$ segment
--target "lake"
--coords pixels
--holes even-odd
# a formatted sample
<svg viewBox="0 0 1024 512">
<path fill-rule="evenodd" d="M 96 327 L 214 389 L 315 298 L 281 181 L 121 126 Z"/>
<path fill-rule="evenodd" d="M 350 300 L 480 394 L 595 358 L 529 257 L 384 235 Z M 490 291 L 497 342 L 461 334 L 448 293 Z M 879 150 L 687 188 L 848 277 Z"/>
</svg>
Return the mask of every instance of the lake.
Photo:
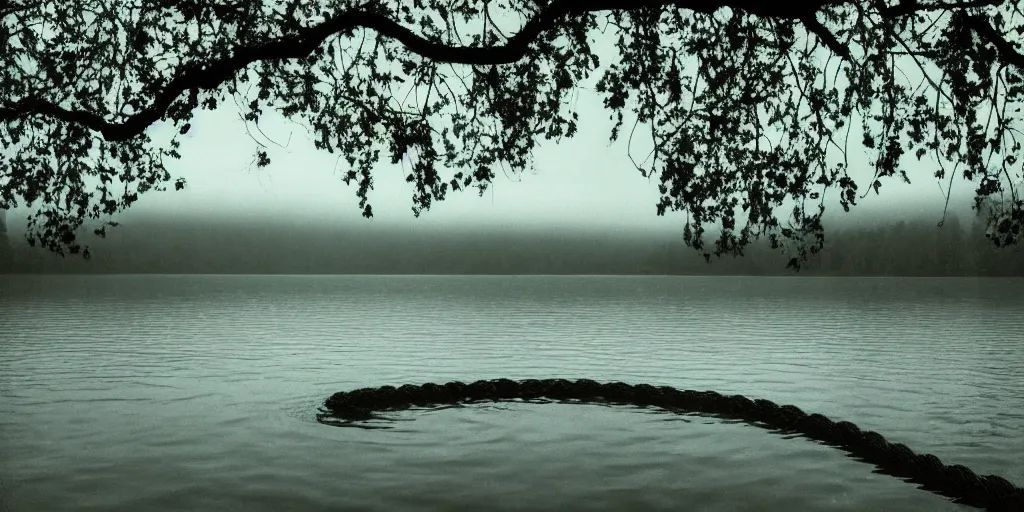
<svg viewBox="0 0 1024 512">
<path fill-rule="evenodd" d="M 731 421 L 633 408 L 592 405 L 506 403 L 393 413 L 389 429 L 338 428 L 316 422 L 317 409 L 330 394 L 359 387 L 491 378 L 588 378 L 745 394 L 852 422 L 922 452 L 1024 485 L 1024 279 L 1000 279 L 356 276 L 0 276 L 0 509 L 5 512 L 142 510 L 349 511 L 575 510 L 604 511 L 973 510 L 884 474 L 830 447 Z"/>
</svg>

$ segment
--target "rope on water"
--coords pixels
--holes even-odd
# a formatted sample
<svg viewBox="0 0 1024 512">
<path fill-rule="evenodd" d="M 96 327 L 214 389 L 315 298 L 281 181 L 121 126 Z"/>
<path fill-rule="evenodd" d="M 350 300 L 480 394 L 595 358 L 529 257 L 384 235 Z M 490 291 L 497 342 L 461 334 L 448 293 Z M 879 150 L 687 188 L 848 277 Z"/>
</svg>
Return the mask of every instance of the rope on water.
<svg viewBox="0 0 1024 512">
<path fill-rule="evenodd" d="M 680 390 L 672 387 L 618 382 L 602 383 L 587 379 L 573 381 L 564 379 L 525 380 L 496 379 L 476 381 L 468 384 L 457 381 L 440 384 L 428 383 L 420 385 L 385 386 L 335 393 L 324 402 L 333 417 L 350 421 L 371 419 L 379 412 L 439 405 L 491 401 L 546 399 L 656 407 L 677 413 L 700 413 L 743 420 L 760 427 L 785 433 L 799 434 L 845 451 L 855 458 L 873 464 L 881 472 L 919 484 L 920 488 L 951 498 L 955 502 L 994 511 L 1024 511 L 1024 490 L 996 475 L 979 476 L 963 465 L 945 465 L 934 455 L 916 453 L 903 444 L 890 442 L 877 432 L 865 431 L 847 421 L 834 421 L 820 414 L 808 414 L 793 405 L 780 405 L 764 399 L 751 399 L 741 395 L 725 395 L 712 391 Z"/>
</svg>

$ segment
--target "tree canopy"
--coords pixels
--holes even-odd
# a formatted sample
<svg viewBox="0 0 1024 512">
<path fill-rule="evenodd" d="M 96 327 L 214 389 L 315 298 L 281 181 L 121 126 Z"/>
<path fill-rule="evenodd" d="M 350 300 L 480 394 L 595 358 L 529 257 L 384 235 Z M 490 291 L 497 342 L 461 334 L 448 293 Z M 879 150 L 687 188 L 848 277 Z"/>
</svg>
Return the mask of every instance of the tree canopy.
<svg viewBox="0 0 1024 512">
<path fill-rule="evenodd" d="M 88 220 L 106 222 L 94 231 L 102 236 L 111 216 L 130 207 L 142 193 L 186 185 L 167 171 L 197 111 L 241 99 L 246 120 L 255 123 L 269 110 L 308 127 L 318 149 L 340 154 L 348 165 L 343 180 L 355 186 L 363 216 L 374 214 L 368 199 L 376 166 L 410 157 L 415 216 L 452 192 L 476 187 L 481 193 L 502 169 L 514 173 L 528 168 L 538 142 L 575 136 L 580 118 L 571 100 L 581 86 L 591 84 L 614 122 L 610 139 L 645 134 L 654 150 L 633 160 L 640 174 L 659 182 L 658 212 L 685 211 L 684 240 L 706 256 L 741 253 L 752 241 L 763 238 L 788 255 L 794 267 L 823 246 L 822 216 L 830 200 L 847 209 L 889 179 L 911 180 L 910 168 L 925 169 L 925 179 L 968 181 L 975 185 L 976 206 L 989 217 L 988 239 L 1001 246 L 1018 242 L 1024 222 L 1020 114 L 1024 93 L 1024 14 L 1019 0 L 808 0 L 790 3 L 755 0 L 157 0 L 0 0 L 0 208 L 33 205 L 27 239 L 57 253 L 89 254 L 77 235 Z M 851 177 L 850 151 L 869 152 L 868 183 Z M 169 143 L 155 140 L 146 128 L 166 122 L 178 133 Z M 268 165 L 269 153 L 260 149 L 255 165 Z M 609 52 L 597 52 L 598 42 L 608 40 Z"/>
</svg>

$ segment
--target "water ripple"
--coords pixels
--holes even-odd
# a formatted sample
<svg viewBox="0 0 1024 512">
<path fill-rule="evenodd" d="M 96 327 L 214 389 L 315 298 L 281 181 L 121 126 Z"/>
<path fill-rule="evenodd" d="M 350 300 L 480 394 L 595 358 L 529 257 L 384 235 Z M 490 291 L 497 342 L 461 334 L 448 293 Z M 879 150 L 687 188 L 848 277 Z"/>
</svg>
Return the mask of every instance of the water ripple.
<svg viewBox="0 0 1024 512">
<path fill-rule="evenodd" d="M 588 377 L 748 394 L 849 420 L 919 450 L 1024 484 L 1024 355 L 1023 280 L 346 276 L 28 276 L 0 278 L 0 426 L 0 473 L 5 475 L 4 499 L 10 510 L 65 510 L 250 508 L 462 510 L 472 508 L 555 510 L 570 504 L 587 510 L 674 509 L 684 502 L 704 510 L 863 510 L 955 510 L 959 508 L 813 443 L 772 436 L 744 425 L 697 418 L 587 406 L 500 405 L 402 413 L 403 423 L 386 433 L 323 428 L 313 422 L 316 406 L 331 392 L 361 386 L 502 377 Z"/>
</svg>

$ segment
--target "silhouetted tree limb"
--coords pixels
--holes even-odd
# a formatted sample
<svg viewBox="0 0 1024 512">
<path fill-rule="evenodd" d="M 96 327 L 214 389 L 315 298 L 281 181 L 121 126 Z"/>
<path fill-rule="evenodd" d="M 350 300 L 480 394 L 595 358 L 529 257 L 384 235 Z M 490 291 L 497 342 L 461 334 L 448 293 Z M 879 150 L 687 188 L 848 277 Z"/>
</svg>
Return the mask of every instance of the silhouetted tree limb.
<svg viewBox="0 0 1024 512">
<path fill-rule="evenodd" d="M 382 14 L 362 9 L 346 10 L 334 18 L 313 26 L 299 29 L 297 34 L 254 45 L 237 48 L 229 58 L 195 64 L 178 70 L 177 74 L 153 100 L 151 106 L 120 123 L 113 123 L 90 111 L 66 109 L 39 97 L 27 97 L 9 107 L 0 107 L 0 121 L 12 120 L 28 115 L 46 115 L 68 122 L 76 123 L 98 132 L 108 141 L 121 141 L 137 136 L 149 126 L 161 119 L 172 102 L 186 91 L 194 89 L 215 89 L 252 62 L 283 59 L 299 59 L 310 56 L 329 36 L 350 32 L 357 28 L 368 28 L 404 44 L 411 51 L 434 62 L 479 65 L 509 64 L 523 58 L 529 46 L 543 30 L 549 29 L 561 19 L 574 14 L 615 10 L 627 11 L 668 5 L 710 14 L 721 7 L 734 7 L 758 14 L 763 17 L 798 18 L 834 52 L 848 58 L 850 52 L 813 16 L 822 6 L 843 3 L 835 0 L 796 2 L 794 6 L 783 3 L 766 4 L 758 0 L 554 0 L 542 11 L 536 15 L 504 45 L 485 47 L 451 46 L 427 40 Z M 879 11 L 888 16 L 904 16 L 920 11 L 997 5 L 1001 0 L 981 0 L 962 4 L 920 4 L 908 2 Z M 997 45 L 1016 66 L 1024 67 L 1024 59 L 984 21 L 975 20 L 979 33 Z M 39 6 L 10 7 L 7 13 L 0 4 L 0 13 L 6 14 Z"/>
<path fill-rule="evenodd" d="M 993 45 L 1007 63 L 1021 69 L 1024 69 L 1024 56 L 1016 49 L 1012 43 L 1002 37 L 991 25 L 986 19 L 976 16 L 970 16 L 965 19 L 969 27 L 979 36 Z"/>
<path fill-rule="evenodd" d="M 8 121 L 31 115 L 42 115 L 81 125 L 98 132 L 108 141 L 124 141 L 141 134 L 146 128 L 162 118 L 173 101 L 188 90 L 216 89 L 242 69 L 255 62 L 309 57 L 330 36 L 349 33 L 357 28 L 369 28 L 383 36 L 398 41 L 415 54 L 438 63 L 468 64 L 477 66 L 509 64 L 522 59 L 539 34 L 555 25 L 559 20 L 571 15 L 610 10 L 637 10 L 644 7 L 671 5 L 709 13 L 732 4 L 765 13 L 772 10 L 764 7 L 752 8 L 760 4 L 743 0 L 730 1 L 686 0 L 555 0 L 531 18 L 506 44 L 486 47 L 453 46 L 428 40 L 380 13 L 361 8 L 343 11 L 335 17 L 313 26 L 300 28 L 292 35 L 238 48 L 228 58 L 196 63 L 180 69 L 170 81 L 153 99 L 150 106 L 119 123 L 107 121 L 103 116 L 87 110 L 70 110 L 38 97 L 26 97 L 10 107 L 0 107 L 0 121 Z M 814 26 L 815 33 L 824 36 L 837 53 L 845 51 L 828 31 L 812 17 L 804 22 Z M 793 17 L 784 6 L 775 11 L 783 18 Z"/>
<path fill-rule="evenodd" d="M 905 16 L 921 12 L 938 11 L 948 11 L 956 9 L 964 9 L 995 6 L 1000 6 L 1003 2 L 1002 0 L 970 0 L 943 2 L 928 2 L 922 3 L 917 0 L 901 0 L 893 6 L 884 6 L 878 9 L 881 15 L 888 17 L 898 17 Z"/>
<path fill-rule="evenodd" d="M 255 80 L 257 91 L 244 120 L 257 122 L 265 106 L 309 122 L 317 136 L 316 147 L 345 155 L 365 217 L 373 214 L 367 196 L 381 148 L 396 162 L 411 151 L 418 157 L 407 179 L 417 186 L 412 201 L 417 215 L 451 190 L 488 186 L 495 165 L 524 169 L 539 136 L 555 140 L 576 134 L 577 113 L 566 111 L 564 97 L 602 66 L 588 39 L 607 25 L 617 34 L 618 61 L 605 66 L 596 87 L 616 123 L 610 138 L 617 138 L 627 110 L 649 127 L 656 142 L 652 167 L 639 169 L 644 175 L 661 177 L 659 215 L 675 209 L 689 214 L 683 238 L 706 255 L 739 254 L 751 240 L 764 236 L 791 255 L 794 267 L 822 246 L 825 190 L 838 187 L 843 209 L 855 204 L 858 186 L 850 176 L 841 131 L 860 119 L 864 146 L 875 153 L 874 191 L 887 176 L 909 180 L 902 161 L 906 155 L 935 159 L 941 180 L 949 163 L 978 184 L 978 200 L 1001 195 L 992 219 L 996 243 L 1014 243 L 1020 233 L 1024 206 L 1014 184 L 1021 179 L 1016 112 L 1006 108 L 1022 96 L 1024 63 L 1015 39 L 1023 29 L 1018 0 L 949 1 L 815 0 L 782 3 L 757 0 L 511 0 L 504 14 L 523 20 L 509 36 L 494 24 L 495 6 L 485 1 L 365 1 L 208 2 L 197 0 L 81 0 L 58 3 L 0 2 L 4 97 L 0 98 L 0 142 L 9 148 L 0 164 L 0 207 L 40 202 L 28 239 L 57 252 L 80 252 L 76 234 L 86 218 L 104 218 L 127 208 L 142 194 L 171 180 L 162 157 L 178 158 L 178 140 L 157 148 L 145 128 L 164 120 L 185 134 L 196 108 L 216 108 L 223 93 L 238 94 L 240 84 Z M 897 55 L 916 66 L 928 87 L 901 84 Z M 424 90 L 426 99 L 410 111 L 401 104 L 397 87 Z M 715 225 L 721 234 L 712 251 L 704 250 L 705 225 Z M 829 148 L 842 152 L 842 163 L 829 156 Z M 257 165 L 270 163 L 261 149 Z M 85 181 L 99 181 L 93 192 Z"/>
</svg>

